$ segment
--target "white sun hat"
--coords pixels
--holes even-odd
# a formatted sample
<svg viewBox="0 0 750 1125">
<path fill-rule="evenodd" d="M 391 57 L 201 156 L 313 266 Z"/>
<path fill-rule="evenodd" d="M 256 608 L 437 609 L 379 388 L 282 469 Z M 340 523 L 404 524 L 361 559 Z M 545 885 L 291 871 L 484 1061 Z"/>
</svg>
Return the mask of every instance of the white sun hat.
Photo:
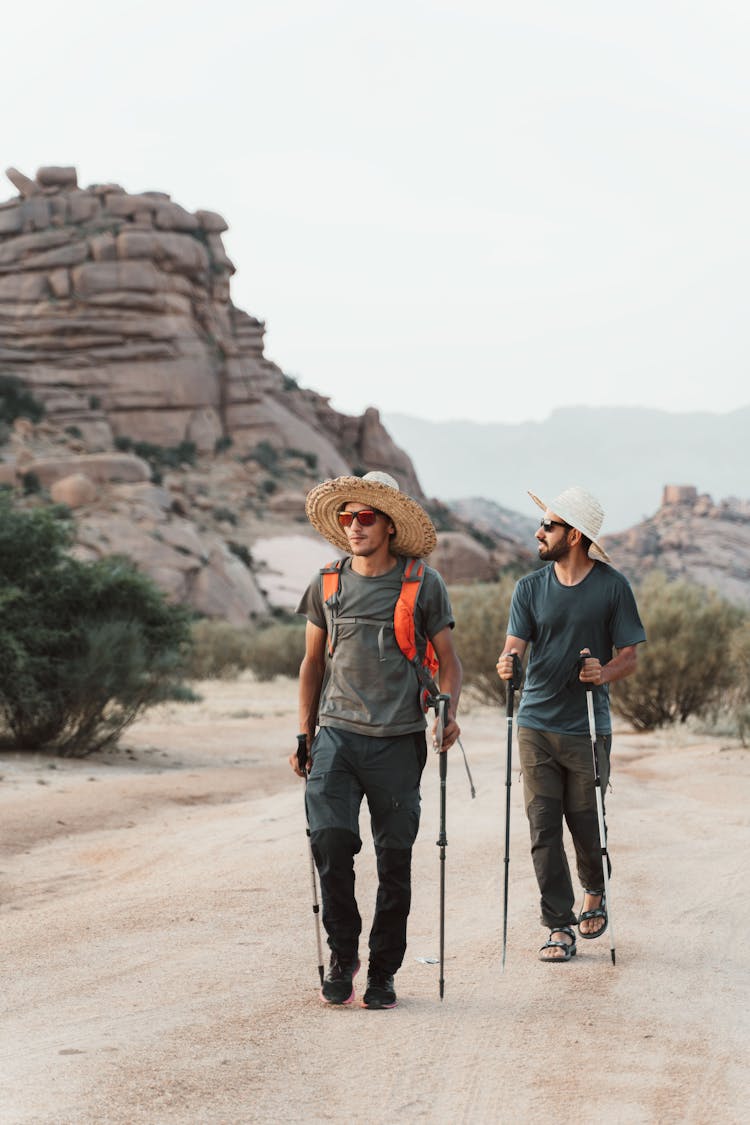
<svg viewBox="0 0 750 1125">
<path fill-rule="evenodd" d="M 535 503 L 543 510 L 549 510 L 560 516 L 562 520 L 591 540 L 592 546 L 605 561 L 611 561 L 605 550 L 597 541 L 604 518 L 604 511 L 598 500 L 589 492 L 578 486 L 573 486 L 566 489 L 550 502 L 546 503 L 529 490 L 529 494 Z"/>
<path fill-rule="evenodd" d="M 338 513 L 346 503 L 356 502 L 369 505 L 389 516 L 396 529 L 391 548 L 394 554 L 418 558 L 425 558 L 435 549 L 437 538 L 435 529 L 428 515 L 414 499 L 400 491 L 397 481 L 386 472 L 372 471 L 362 477 L 344 476 L 325 481 L 311 490 L 306 497 L 306 513 L 310 522 L 321 535 L 340 550 L 348 553 L 350 549 L 346 534 L 338 522 Z"/>
</svg>

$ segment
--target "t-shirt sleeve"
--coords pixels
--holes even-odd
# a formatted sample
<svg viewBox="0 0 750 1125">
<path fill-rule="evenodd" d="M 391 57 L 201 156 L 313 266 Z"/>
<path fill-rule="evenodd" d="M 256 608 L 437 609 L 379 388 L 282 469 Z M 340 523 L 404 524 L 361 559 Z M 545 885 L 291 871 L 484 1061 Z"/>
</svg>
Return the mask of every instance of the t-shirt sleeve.
<svg viewBox="0 0 750 1125">
<path fill-rule="evenodd" d="M 528 583 L 518 582 L 512 596 L 507 629 L 507 634 L 516 637 L 527 642 L 532 640 L 534 630 L 530 604 Z"/>
<path fill-rule="evenodd" d="M 618 584 L 617 594 L 614 600 L 613 609 L 610 625 L 610 630 L 614 647 L 619 649 L 645 642 L 646 638 L 645 630 L 641 621 L 632 588 L 624 577 Z"/>
<path fill-rule="evenodd" d="M 321 579 L 319 572 L 314 577 L 303 594 L 296 609 L 296 613 L 305 616 L 313 624 L 325 630 L 327 626 L 322 598 Z"/>
</svg>

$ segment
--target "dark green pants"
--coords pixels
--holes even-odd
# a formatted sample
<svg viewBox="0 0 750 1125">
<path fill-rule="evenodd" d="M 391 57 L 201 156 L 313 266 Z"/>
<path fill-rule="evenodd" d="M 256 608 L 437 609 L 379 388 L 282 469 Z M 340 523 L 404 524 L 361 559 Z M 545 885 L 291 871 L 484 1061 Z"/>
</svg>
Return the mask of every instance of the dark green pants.
<svg viewBox="0 0 750 1125">
<path fill-rule="evenodd" d="M 362 923 L 355 896 L 354 857 L 360 850 L 359 811 L 363 797 L 367 797 L 378 870 L 378 891 L 369 942 L 371 967 L 392 974 L 401 966 L 406 948 L 406 930 L 411 898 L 411 855 L 420 820 L 420 781 L 427 754 L 424 731 L 392 738 L 369 737 L 330 727 L 321 727 L 312 745 L 312 765 L 306 789 L 307 810 L 313 853 L 320 878 L 323 921 L 330 947 L 345 961 L 356 959 Z"/>
<path fill-rule="evenodd" d="M 563 822 L 567 823 L 575 848 L 577 872 L 583 888 L 599 892 L 603 885 L 602 859 L 595 791 L 591 739 L 587 736 L 562 735 L 521 727 L 518 731 L 519 755 L 523 773 L 525 805 L 530 828 L 532 860 L 541 896 L 541 922 L 551 929 L 576 923 L 577 919 L 574 909 L 575 896 L 563 840 Z M 611 735 L 597 737 L 597 753 L 603 798 L 609 778 Z"/>
</svg>

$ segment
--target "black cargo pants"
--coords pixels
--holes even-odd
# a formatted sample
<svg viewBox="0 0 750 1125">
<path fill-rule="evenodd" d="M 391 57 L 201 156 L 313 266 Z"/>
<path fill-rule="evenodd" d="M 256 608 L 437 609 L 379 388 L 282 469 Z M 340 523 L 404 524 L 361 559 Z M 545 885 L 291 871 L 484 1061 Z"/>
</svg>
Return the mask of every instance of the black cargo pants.
<svg viewBox="0 0 750 1125">
<path fill-rule="evenodd" d="M 363 796 L 367 798 L 377 863 L 378 889 L 369 943 L 371 968 L 390 974 L 398 970 L 405 954 L 407 921 L 411 900 L 411 856 L 420 821 L 420 781 L 427 757 L 425 731 L 389 738 L 370 737 L 331 727 L 321 727 L 312 745 L 312 765 L 306 789 L 307 812 L 313 852 L 321 884 L 323 922 L 330 946 L 344 962 L 356 959 L 362 922 L 355 897 L 354 857 L 362 848 L 359 832 L 359 811 Z"/>
</svg>

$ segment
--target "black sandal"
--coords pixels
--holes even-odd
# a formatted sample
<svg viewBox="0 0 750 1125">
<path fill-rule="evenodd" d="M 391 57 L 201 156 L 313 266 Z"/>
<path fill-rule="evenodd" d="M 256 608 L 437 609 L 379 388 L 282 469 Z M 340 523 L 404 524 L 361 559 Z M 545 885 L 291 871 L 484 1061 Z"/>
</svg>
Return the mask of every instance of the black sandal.
<svg viewBox="0 0 750 1125">
<path fill-rule="evenodd" d="M 539 950 L 539 960 L 545 963 L 564 963 L 570 960 L 576 953 L 576 938 L 575 934 L 571 928 L 567 926 L 554 927 L 550 931 L 550 938 Z M 541 957 L 543 950 L 551 948 L 560 948 L 564 950 L 564 957 Z M 569 942 L 561 940 L 552 940 L 553 933 L 560 933 L 569 936 L 572 940 Z"/>
<path fill-rule="evenodd" d="M 604 891 L 592 890 L 584 889 L 584 893 L 589 895 L 600 896 L 600 903 L 598 907 L 588 911 L 582 911 L 578 919 L 579 934 L 582 939 L 590 940 L 602 936 L 607 929 L 608 923 L 608 917 L 606 909 L 606 897 Z M 587 933 L 580 931 L 580 925 L 583 920 L 588 921 L 596 918 L 604 918 L 604 925 L 595 932 Z"/>
</svg>

